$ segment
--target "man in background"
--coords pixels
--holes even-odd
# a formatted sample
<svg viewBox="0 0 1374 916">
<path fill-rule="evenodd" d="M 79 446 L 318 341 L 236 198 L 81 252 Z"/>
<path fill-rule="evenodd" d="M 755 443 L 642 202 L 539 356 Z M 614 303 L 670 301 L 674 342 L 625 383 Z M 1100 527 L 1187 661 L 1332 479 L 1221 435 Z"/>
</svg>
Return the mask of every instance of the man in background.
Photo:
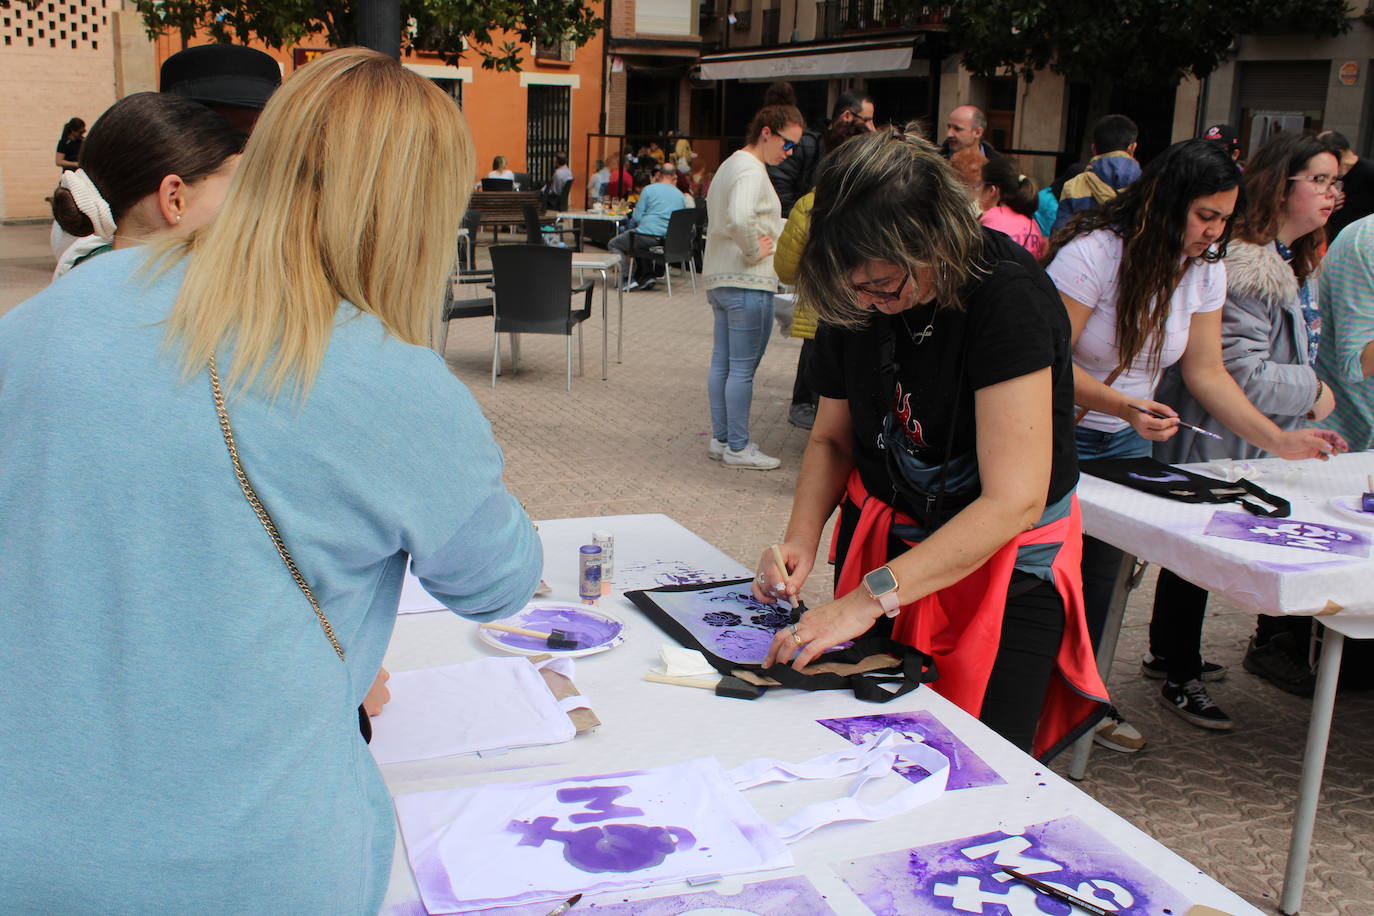
<svg viewBox="0 0 1374 916">
<path fill-rule="evenodd" d="M 1076 214 L 1089 210 L 1115 197 L 1117 193 L 1139 177 L 1142 169 L 1133 156 L 1137 147 L 1138 127 L 1130 118 L 1120 114 L 1109 114 L 1100 119 L 1093 127 L 1091 148 L 1093 155 L 1084 171 L 1064 184 L 1058 212 L 1053 227 L 1056 232 Z"/>
<path fill-rule="evenodd" d="M 816 170 L 825 152 L 822 148 L 820 129 L 808 129 L 793 149 L 791 155 L 778 165 L 768 167 L 768 174 L 781 203 L 783 219 L 787 218 L 795 202 L 814 188 Z M 863 121 L 872 131 L 874 118 L 874 102 L 863 90 L 851 89 L 840 93 L 833 110 L 831 122 Z M 789 84 L 782 83 L 770 88 L 771 94 L 784 85 L 792 96 L 765 97 L 765 104 L 783 104 L 796 105 L 795 94 Z"/>
<path fill-rule="evenodd" d="M 673 212 L 687 207 L 686 198 L 677 187 L 678 168 L 671 162 L 666 162 L 654 172 L 652 181 L 642 191 L 631 218 L 627 224 L 629 228 L 610 240 L 607 247 L 621 256 L 622 276 L 629 278 L 624 285 L 625 290 L 649 290 L 655 285 L 654 266 L 649 250 L 664 243 L 669 219 Z M 635 259 L 634 273 L 630 271 L 630 257 Z"/>
<path fill-rule="evenodd" d="M 983 140 L 987 125 L 986 114 L 975 105 L 961 105 L 952 110 L 947 118 L 946 131 L 946 138 L 942 146 L 942 151 L 945 158 L 951 158 L 957 153 L 967 150 L 975 150 L 986 159 L 998 158 L 1001 154 Z"/>
</svg>

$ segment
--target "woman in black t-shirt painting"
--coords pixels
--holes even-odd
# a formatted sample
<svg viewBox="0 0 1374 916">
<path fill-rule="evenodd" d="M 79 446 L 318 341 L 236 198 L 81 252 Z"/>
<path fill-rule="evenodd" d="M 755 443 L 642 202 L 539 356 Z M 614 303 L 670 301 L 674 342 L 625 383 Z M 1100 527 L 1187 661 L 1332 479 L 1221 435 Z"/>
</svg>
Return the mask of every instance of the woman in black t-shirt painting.
<svg viewBox="0 0 1374 916">
<path fill-rule="evenodd" d="M 826 520 L 840 506 L 834 542 L 837 599 L 806 612 L 795 626 L 778 633 L 767 659 L 803 667 L 827 648 L 875 629 L 934 655 L 940 675 L 934 688 L 1026 751 L 1048 758 L 1099 717 L 1106 697 L 1085 631 L 1078 569 L 1082 534 L 1074 492 L 1077 478 L 1072 431 L 1073 383 L 1068 319 L 1053 286 L 1028 253 L 1001 234 L 981 228 L 964 188 L 934 145 L 899 129 L 850 140 L 822 165 L 798 282 L 799 294 L 822 318 L 810 377 L 821 403 L 804 456 L 782 551 L 788 569 L 780 572 L 766 552 L 755 585 L 757 595 L 798 593 L 811 570 Z"/>
</svg>

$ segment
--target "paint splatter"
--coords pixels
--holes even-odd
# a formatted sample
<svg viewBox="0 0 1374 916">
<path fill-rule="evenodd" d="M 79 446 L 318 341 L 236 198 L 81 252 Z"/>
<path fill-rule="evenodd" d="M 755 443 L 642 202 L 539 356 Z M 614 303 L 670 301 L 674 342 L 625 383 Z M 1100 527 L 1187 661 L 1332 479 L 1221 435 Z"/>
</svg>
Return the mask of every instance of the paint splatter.
<svg viewBox="0 0 1374 916">
<path fill-rule="evenodd" d="M 618 567 L 616 577 L 616 587 L 619 592 L 673 585 L 700 585 L 740 577 L 738 570 L 726 571 L 701 570 L 680 560 L 655 560 Z"/>
<path fill-rule="evenodd" d="M 630 824 L 612 824 L 588 827 L 574 831 L 554 830 L 558 818 L 543 816 L 530 821 L 514 820 L 506 828 L 522 835 L 518 845 L 540 847 L 546 839 L 564 843 L 564 860 L 579 870 L 592 873 L 612 872 L 625 873 L 659 866 L 672 852 L 692 848 L 696 841 L 694 835 L 683 828 Z"/>
<path fill-rule="evenodd" d="M 834 869 L 876 916 L 923 916 L 927 914 L 980 913 L 1026 916 L 1067 913 L 1069 908 L 1007 877 L 1000 869 L 1006 866 L 1092 901 L 1119 916 L 1152 916 L 1169 908 L 1180 912 L 1190 905 L 1186 897 L 1075 817 L 1065 817 L 1011 832 L 1000 831 L 837 863 Z"/>
<path fill-rule="evenodd" d="M 861 744 L 866 736 L 891 729 L 899 733 L 909 740 L 922 741 L 939 751 L 951 761 L 947 789 L 952 790 L 1005 784 L 1005 780 L 931 713 L 926 710 L 902 713 L 870 715 L 816 720 L 822 725 L 855 744 Z M 924 768 L 914 764 L 898 766 L 897 772 L 913 783 L 930 775 Z"/>
</svg>

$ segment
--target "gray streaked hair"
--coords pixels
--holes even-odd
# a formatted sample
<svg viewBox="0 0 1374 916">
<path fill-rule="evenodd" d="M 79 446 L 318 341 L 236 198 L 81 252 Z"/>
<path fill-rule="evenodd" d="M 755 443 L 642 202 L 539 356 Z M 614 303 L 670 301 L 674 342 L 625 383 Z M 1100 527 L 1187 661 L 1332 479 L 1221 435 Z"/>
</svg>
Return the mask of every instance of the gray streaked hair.
<svg viewBox="0 0 1374 916">
<path fill-rule="evenodd" d="M 969 203 L 967 191 L 938 148 L 910 129 L 889 129 L 848 140 L 825 159 L 819 171 L 808 237 L 801 261 L 797 285 L 799 299 L 815 311 L 823 322 L 847 328 L 863 327 L 873 312 L 861 304 L 849 274 L 868 262 L 890 262 L 912 276 L 925 267 L 934 269 L 936 299 L 942 307 L 962 308 L 957 291 L 971 278 L 982 272 L 983 235 L 980 220 Z"/>
</svg>

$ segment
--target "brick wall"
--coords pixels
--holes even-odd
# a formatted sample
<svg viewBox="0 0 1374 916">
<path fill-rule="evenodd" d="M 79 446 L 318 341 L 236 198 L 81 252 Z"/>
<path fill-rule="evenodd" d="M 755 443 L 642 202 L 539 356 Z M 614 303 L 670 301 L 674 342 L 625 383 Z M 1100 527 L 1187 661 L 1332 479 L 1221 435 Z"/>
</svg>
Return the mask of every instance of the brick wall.
<svg viewBox="0 0 1374 916">
<path fill-rule="evenodd" d="M 116 99 L 115 78 L 116 39 L 114 22 L 119 0 L 54 0 L 30 9 L 20 2 L 0 10 L 0 85 L 5 87 L 0 97 L 0 211 L 0 219 L 39 217 L 51 214 L 44 198 L 50 194 L 61 175 L 53 160 L 63 125 L 72 117 L 81 117 L 89 126 Z"/>
</svg>

